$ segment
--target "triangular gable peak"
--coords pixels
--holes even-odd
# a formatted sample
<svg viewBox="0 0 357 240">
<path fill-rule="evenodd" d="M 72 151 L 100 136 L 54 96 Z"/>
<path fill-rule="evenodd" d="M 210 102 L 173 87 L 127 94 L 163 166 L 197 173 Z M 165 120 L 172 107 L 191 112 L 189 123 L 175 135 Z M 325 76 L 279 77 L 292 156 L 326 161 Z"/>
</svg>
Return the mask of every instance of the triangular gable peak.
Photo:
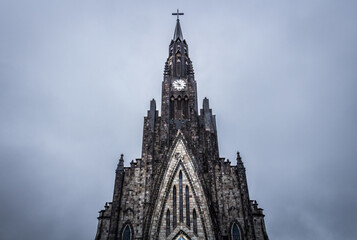
<svg viewBox="0 0 357 240">
<path fill-rule="evenodd" d="M 152 239 L 171 239 L 180 232 L 183 232 L 192 239 L 209 239 L 209 236 L 214 236 L 212 229 L 212 224 L 206 199 L 201 182 L 196 171 L 194 158 L 188 151 L 182 131 L 178 130 L 173 146 L 168 156 L 168 163 L 164 175 L 163 180 L 160 185 L 157 202 L 156 202 L 151 223 L 151 229 L 150 234 Z"/>
</svg>

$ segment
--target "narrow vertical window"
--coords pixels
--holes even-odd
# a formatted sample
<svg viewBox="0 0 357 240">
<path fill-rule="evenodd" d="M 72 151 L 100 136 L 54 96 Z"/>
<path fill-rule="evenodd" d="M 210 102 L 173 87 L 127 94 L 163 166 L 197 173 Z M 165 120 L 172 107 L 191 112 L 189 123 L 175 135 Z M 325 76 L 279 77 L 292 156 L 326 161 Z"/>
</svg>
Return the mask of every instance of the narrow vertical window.
<svg viewBox="0 0 357 240">
<path fill-rule="evenodd" d="M 176 76 L 179 77 L 181 76 L 181 61 L 178 57 L 176 60 Z"/>
<path fill-rule="evenodd" d="M 188 98 L 186 95 L 184 99 L 184 103 L 183 112 L 184 118 L 188 118 Z"/>
<path fill-rule="evenodd" d="M 186 222 L 187 226 L 190 226 L 190 214 L 189 199 L 189 188 L 186 184 L 185 194 L 186 206 Z"/>
<path fill-rule="evenodd" d="M 131 231 L 129 225 L 127 224 L 124 229 L 123 234 L 123 240 L 131 240 Z"/>
<path fill-rule="evenodd" d="M 182 177 L 182 171 L 180 171 L 179 174 L 179 216 L 180 222 L 183 222 L 183 194 Z"/>
<path fill-rule="evenodd" d="M 173 189 L 173 228 L 175 228 L 177 224 L 177 207 L 176 192 L 176 186 L 174 186 Z"/>
<path fill-rule="evenodd" d="M 178 96 L 177 101 L 177 117 L 178 119 L 182 119 L 182 100 L 181 96 Z"/>
<path fill-rule="evenodd" d="M 170 118 L 173 119 L 174 119 L 174 98 L 175 97 L 171 96 L 170 101 Z"/>
<path fill-rule="evenodd" d="M 166 218 L 166 236 L 169 236 L 170 232 L 170 211 L 171 210 L 167 209 Z"/>
<path fill-rule="evenodd" d="M 197 210 L 193 209 L 193 230 L 196 235 L 197 233 L 197 218 L 196 211 Z"/>
<path fill-rule="evenodd" d="M 182 101 L 181 96 L 178 96 L 177 101 L 178 99 L 178 103 L 177 110 L 181 110 L 182 108 L 182 104 L 181 99 Z"/>
<path fill-rule="evenodd" d="M 232 233 L 231 233 L 232 235 L 232 240 L 240 240 L 240 232 L 238 227 L 236 223 L 235 222 L 232 226 L 232 231 L 231 229 Z"/>
</svg>

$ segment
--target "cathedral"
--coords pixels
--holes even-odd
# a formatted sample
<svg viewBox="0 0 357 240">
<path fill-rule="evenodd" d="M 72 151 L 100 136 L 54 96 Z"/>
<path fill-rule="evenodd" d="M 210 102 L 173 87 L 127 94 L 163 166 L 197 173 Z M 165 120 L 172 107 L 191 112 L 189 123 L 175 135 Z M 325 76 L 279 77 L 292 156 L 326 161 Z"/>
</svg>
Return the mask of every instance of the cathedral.
<svg viewBox="0 0 357 240">
<path fill-rule="evenodd" d="M 198 107 L 197 90 L 192 61 L 189 56 L 188 44 L 184 38 L 180 24 L 179 16 L 184 14 L 177 12 L 177 19 L 173 37 L 169 46 L 168 57 L 165 63 L 162 85 L 161 116 L 157 110 L 155 99 L 151 100 L 150 107 L 144 120 L 141 158 L 131 162 L 129 167 L 124 167 L 124 155 L 120 157 L 116 170 L 113 199 L 105 204 L 104 209 L 99 212 L 97 233 L 94 240 L 120 240 L 149 239 L 188 240 L 192 239 L 243 240 L 269 240 L 265 228 L 263 209 L 259 208 L 257 202 L 249 197 L 245 168 L 238 151 L 235 165 L 228 160 L 219 156 L 216 122 L 207 98 L 203 99 L 202 109 Z"/>
</svg>

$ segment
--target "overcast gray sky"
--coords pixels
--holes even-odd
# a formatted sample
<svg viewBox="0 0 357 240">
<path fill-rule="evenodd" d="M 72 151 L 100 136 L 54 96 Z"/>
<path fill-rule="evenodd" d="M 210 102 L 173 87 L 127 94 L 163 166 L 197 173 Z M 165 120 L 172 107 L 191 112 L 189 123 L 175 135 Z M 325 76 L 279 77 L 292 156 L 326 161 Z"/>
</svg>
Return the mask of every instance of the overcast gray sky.
<svg viewBox="0 0 357 240">
<path fill-rule="evenodd" d="M 64 1 L 32 0 L 0 0 L 0 239 L 9 240 L 35 239 L 58 240 L 80 240 L 95 239 L 98 211 L 102 209 L 105 202 L 112 199 L 115 167 L 120 154 L 124 152 L 126 163 L 141 156 L 143 120 L 153 97 L 160 103 L 162 75 L 170 41 L 173 35 L 176 18 L 170 15 L 178 8 L 185 13 L 181 21 L 184 36 L 188 42 L 198 85 L 199 102 L 207 96 L 217 120 L 221 156 L 235 162 L 235 151 L 240 151 L 246 166 L 251 199 L 256 199 L 265 210 L 267 230 L 271 240 L 357 239 L 357 221 L 356 159 L 357 151 L 357 24 L 357 1 L 304 0 L 294 1 L 117 1 L 70 0 Z"/>
</svg>

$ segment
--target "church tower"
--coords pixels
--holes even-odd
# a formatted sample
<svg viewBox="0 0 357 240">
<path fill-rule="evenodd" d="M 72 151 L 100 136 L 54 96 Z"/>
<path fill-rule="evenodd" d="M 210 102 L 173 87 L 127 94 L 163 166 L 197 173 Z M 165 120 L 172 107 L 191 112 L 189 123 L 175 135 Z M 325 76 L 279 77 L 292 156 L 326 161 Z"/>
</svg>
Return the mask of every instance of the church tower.
<svg viewBox="0 0 357 240">
<path fill-rule="evenodd" d="M 198 111 L 197 89 L 192 62 L 189 56 L 189 48 L 181 30 L 179 15 L 184 15 L 177 10 L 177 19 L 173 37 L 169 46 L 168 57 L 165 63 L 162 85 L 161 116 L 156 108 L 156 103 L 154 99 L 150 101 L 150 109 L 144 119 L 142 150 L 142 157 L 130 162 L 130 167 L 124 167 L 124 156 L 121 155 L 116 171 L 114 191 L 112 202 L 107 202 L 104 209 L 99 212 L 97 233 L 95 240 L 167 239 L 172 240 L 182 239 L 253 240 L 269 240 L 265 228 L 263 211 L 254 199 L 250 201 L 244 164 L 238 151 L 236 165 L 232 166 L 230 161 L 219 156 L 215 115 L 213 115 L 207 97 L 203 101 L 202 108 Z"/>
</svg>

